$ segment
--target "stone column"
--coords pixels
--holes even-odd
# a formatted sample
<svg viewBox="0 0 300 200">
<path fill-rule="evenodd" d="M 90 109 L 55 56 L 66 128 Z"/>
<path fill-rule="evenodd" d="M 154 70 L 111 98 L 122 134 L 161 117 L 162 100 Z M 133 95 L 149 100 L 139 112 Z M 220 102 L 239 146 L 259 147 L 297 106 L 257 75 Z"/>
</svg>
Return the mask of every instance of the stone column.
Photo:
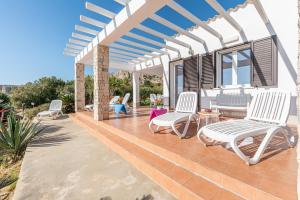
<svg viewBox="0 0 300 200">
<path fill-rule="evenodd" d="M 133 108 L 136 108 L 140 106 L 140 79 L 139 81 L 140 76 L 140 72 L 134 71 L 136 72 L 132 72 L 132 76 L 133 92 Z"/>
<path fill-rule="evenodd" d="M 107 46 L 97 45 L 98 46 L 94 47 L 93 54 L 93 59 L 94 81 L 94 119 L 98 121 L 103 121 L 101 120 L 109 119 L 109 76 L 108 72 L 109 62 L 109 49 Z"/>
<path fill-rule="evenodd" d="M 81 111 L 84 110 L 85 104 L 85 85 L 84 64 L 80 63 L 76 63 L 75 66 L 75 112 Z"/>
</svg>

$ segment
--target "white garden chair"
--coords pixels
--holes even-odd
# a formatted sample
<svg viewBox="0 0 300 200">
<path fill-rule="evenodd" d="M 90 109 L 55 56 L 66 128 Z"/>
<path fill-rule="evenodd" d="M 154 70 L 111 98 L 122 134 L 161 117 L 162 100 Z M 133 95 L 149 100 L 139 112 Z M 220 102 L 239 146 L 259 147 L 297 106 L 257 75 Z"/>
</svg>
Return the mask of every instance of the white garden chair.
<svg viewBox="0 0 300 200">
<path fill-rule="evenodd" d="M 45 111 L 43 111 L 37 114 L 38 119 L 39 118 L 49 116 L 47 117 L 51 117 L 55 118 L 60 115 L 63 115 L 62 108 L 62 101 L 60 100 L 52 100 L 49 107 L 49 110 Z"/>
<path fill-rule="evenodd" d="M 274 136 L 279 133 L 284 135 L 290 147 L 293 146 L 289 137 L 289 133 L 286 129 L 290 106 L 291 95 L 292 94 L 275 89 L 273 90 L 266 90 L 258 92 L 257 93 L 252 100 L 245 119 L 220 122 L 208 125 L 200 129 L 197 134 L 198 139 L 199 139 L 207 145 L 212 145 L 218 142 L 227 143 L 229 147 L 231 147 L 235 153 L 249 165 L 258 163 L 263 153 L 273 137 Z M 265 135 L 254 156 L 251 158 L 245 155 L 239 148 L 238 143 L 250 137 L 258 136 L 259 135 Z"/>
<path fill-rule="evenodd" d="M 110 111 L 112 109 L 114 104 L 116 104 L 116 103 L 118 100 L 120 96 L 116 96 L 112 97 L 112 98 L 109 103 Z M 94 105 L 93 104 L 89 104 L 85 106 L 85 109 L 89 111 L 93 111 Z"/>
<path fill-rule="evenodd" d="M 156 104 L 156 100 L 157 98 L 155 94 L 150 94 L 150 107 L 157 105 Z"/>
<path fill-rule="evenodd" d="M 109 105 L 111 111 L 113 109 L 113 105 L 116 104 L 116 103 L 120 97 L 121 96 L 115 96 L 110 100 Z"/>
<path fill-rule="evenodd" d="M 158 116 L 152 119 L 149 124 L 149 127 L 151 131 L 155 132 L 159 131 L 160 126 L 168 127 L 172 127 L 173 131 L 181 138 L 185 137 L 191 120 L 195 120 L 198 125 L 198 115 L 196 114 L 197 110 L 197 93 L 195 92 L 182 92 L 179 96 L 175 111 Z M 182 133 L 179 132 L 175 126 L 181 122 L 186 122 L 186 124 Z M 152 125 L 157 125 L 156 130 L 153 129 Z"/>
</svg>

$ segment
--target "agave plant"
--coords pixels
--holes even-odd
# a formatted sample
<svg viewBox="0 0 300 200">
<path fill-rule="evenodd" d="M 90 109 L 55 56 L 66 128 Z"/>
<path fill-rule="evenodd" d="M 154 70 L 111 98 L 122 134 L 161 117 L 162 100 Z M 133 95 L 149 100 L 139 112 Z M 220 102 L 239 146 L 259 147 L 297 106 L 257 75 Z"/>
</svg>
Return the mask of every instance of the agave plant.
<svg viewBox="0 0 300 200">
<path fill-rule="evenodd" d="M 10 153 L 12 156 L 13 161 L 16 161 L 23 156 L 24 153 L 29 142 L 32 141 L 33 137 L 35 136 L 43 130 L 40 127 L 39 123 L 33 123 L 32 121 L 28 120 L 22 120 L 17 118 L 15 114 L 11 113 L 8 117 L 7 125 L 6 126 L 2 123 L 0 123 L 0 147 Z"/>
</svg>

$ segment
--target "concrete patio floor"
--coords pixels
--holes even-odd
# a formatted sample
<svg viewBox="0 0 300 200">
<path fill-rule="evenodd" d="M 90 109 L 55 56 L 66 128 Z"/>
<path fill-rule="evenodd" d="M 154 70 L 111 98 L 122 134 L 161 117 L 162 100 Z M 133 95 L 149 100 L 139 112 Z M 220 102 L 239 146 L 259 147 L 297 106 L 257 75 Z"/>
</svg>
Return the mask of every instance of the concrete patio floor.
<svg viewBox="0 0 300 200">
<path fill-rule="evenodd" d="M 128 200 L 142 199 L 147 200 L 153 199 L 168 200 L 174 199 L 173 197 L 134 168 L 124 160 L 93 137 L 84 129 L 73 123 L 69 118 L 56 120 L 46 120 L 42 122 L 48 127 L 28 148 L 23 161 L 19 179 L 17 185 L 13 199 L 16 200 L 37 200 L 45 200 L 49 199 L 54 200 L 79 199 Z"/>
</svg>

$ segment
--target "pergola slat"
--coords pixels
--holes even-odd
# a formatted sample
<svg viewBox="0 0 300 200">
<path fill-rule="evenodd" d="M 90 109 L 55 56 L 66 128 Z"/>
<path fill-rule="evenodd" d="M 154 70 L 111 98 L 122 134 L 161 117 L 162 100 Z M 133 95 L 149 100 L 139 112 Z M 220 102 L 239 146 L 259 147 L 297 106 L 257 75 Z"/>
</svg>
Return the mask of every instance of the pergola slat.
<svg viewBox="0 0 300 200">
<path fill-rule="evenodd" d="M 134 46 L 145 49 L 146 50 L 147 50 L 160 53 L 163 54 L 168 54 L 168 52 L 161 50 L 150 47 L 136 42 L 130 41 L 122 38 L 121 37 L 118 41 L 126 44 Z"/>
<path fill-rule="evenodd" d="M 97 27 L 104 28 L 106 24 L 97 20 L 81 15 L 80 16 L 80 21 L 81 21 L 83 22 Z"/>
<path fill-rule="evenodd" d="M 126 6 L 130 0 L 113 0 L 116 2 L 122 5 Z"/>
<path fill-rule="evenodd" d="M 72 37 L 87 41 L 89 41 L 89 42 L 93 40 L 93 38 L 88 36 L 76 33 L 72 33 Z"/>
<path fill-rule="evenodd" d="M 169 36 L 166 35 L 157 31 L 140 24 L 137 28 L 138 29 L 142 31 L 146 32 L 162 39 L 167 40 L 173 42 L 177 44 L 185 47 L 191 49 L 191 45 L 190 45 L 186 43 Z"/>
<path fill-rule="evenodd" d="M 72 49 L 82 50 L 84 48 L 81 46 L 71 44 L 67 44 L 66 47 Z"/>
<path fill-rule="evenodd" d="M 72 49 L 66 48 L 65 48 L 64 51 L 66 52 L 75 53 L 73 54 L 77 54 L 81 51 L 79 50 Z"/>
<path fill-rule="evenodd" d="M 150 18 L 157 22 L 166 26 L 176 31 L 181 34 L 185 35 L 190 38 L 194 40 L 203 44 L 205 44 L 205 41 L 197 36 L 182 28 L 163 18 L 155 14 L 151 17 Z"/>
<path fill-rule="evenodd" d="M 136 53 L 140 53 L 140 54 L 152 56 L 156 56 L 156 54 L 144 51 L 137 49 L 135 49 L 130 47 L 117 44 L 114 43 L 109 46 L 119 49 L 122 49 Z"/>
<path fill-rule="evenodd" d="M 140 57 L 142 55 L 132 53 L 130 52 L 124 51 L 126 50 L 118 49 L 110 48 L 110 53 L 114 53 L 126 56 L 136 57 Z"/>
<path fill-rule="evenodd" d="M 75 25 L 75 30 L 78 31 L 86 33 L 93 35 L 95 35 L 95 37 L 98 33 L 98 31 L 88 28 L 78 25 Z"/>
<path fill-rule="evenodd" d="M 69 43 L 75 44 L 83 46 L 87 46 L 89 43 L 82 41 L 74 39 L 69 39 Z"/>
<path fill-rule="evenodd" d="M 98 14 L 102 15 L 111 19 L 113 19 L 114 18 L 116 14 L 99 6 L 96 5 L 89 2 L 86 2 L 85 6 L 86 8 L 87 9 Z"/>
<path fill-rule="evenodd" d="M 213 8 L 223 17 L 239 32 L 241 32 L 242 31 L 242 27 L 227 13 L 226 12 L 222 6 L 215 0 L 206 0 L 207 3 Z"/>
<path fill-rule="evenodd" d="M 222 40 L 222 35 L 212 28 L 206 24 L 197 17 L 195 16 L 190 12 L 180 5 L 174 1 L 171 1 L 168 5 L 177 12 L 179 13 L 188 19 L 213 35 L 221 40 Z"/>
<path fill-rule="evenodd" d="M 169 46 L 151 39 L 141 36 L 131 32 L 128 32 L 127 36 L 143 41 L 148 43 L 159 47 L 168 49 L 174 51 L 178 52 L 178 49 Z"/>
</svg>

